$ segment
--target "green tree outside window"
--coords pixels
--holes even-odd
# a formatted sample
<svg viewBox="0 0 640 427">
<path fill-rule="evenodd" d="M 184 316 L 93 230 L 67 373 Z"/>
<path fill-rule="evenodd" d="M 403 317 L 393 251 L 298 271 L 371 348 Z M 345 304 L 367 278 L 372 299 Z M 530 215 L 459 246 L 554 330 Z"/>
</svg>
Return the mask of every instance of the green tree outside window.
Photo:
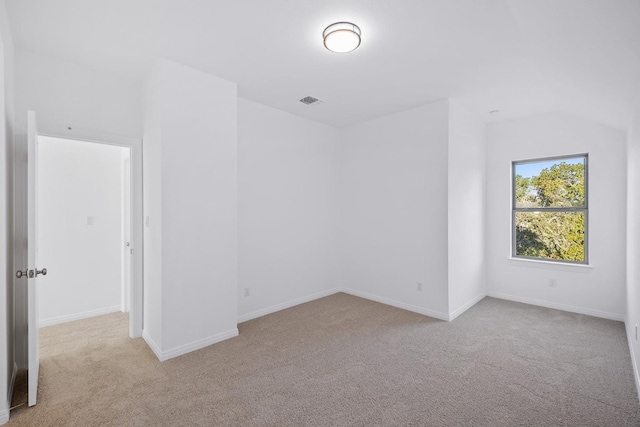
<svg viewBox="0 0 640 427">
<path fill-rule="evenodd" d="M 564 262 L 587 263 L 586 235 L 587 214 L 586 185 L 586 177 L 587 155 L 513 163 L 513 196 L 514 256 L 519 257 L 538 258 Z"/>
</svg>

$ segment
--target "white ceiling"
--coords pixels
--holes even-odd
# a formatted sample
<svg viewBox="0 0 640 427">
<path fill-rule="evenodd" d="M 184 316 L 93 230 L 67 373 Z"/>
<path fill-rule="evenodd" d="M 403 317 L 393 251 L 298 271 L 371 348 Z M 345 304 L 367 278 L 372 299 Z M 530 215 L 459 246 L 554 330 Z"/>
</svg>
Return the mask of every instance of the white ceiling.
<svg viewBox="0 0 640 427">
<path fill-rule="evenodd" d="M 162 56 L 238 83 L 239 96 L 320 122 L 342 127 L 449 97 L 458 98 L 487 121 L 503 120 L 546 111 L 565 111 L 625 130 L 640 88 L 640 0 L 236 0 L 5 0 L 16 47 L 142 79 L 157 56 Z M 326 25 L 343 20 L 355 22 L 362 29 L 362 45 L 350 54 L 334 54 L 323 48 L 321 34 Z M 310 107 L 297 101 L 310 94 L 324 103 Z M 501 113 L 490 115 L 489 111 L 498 109 Z"/>
</svg>

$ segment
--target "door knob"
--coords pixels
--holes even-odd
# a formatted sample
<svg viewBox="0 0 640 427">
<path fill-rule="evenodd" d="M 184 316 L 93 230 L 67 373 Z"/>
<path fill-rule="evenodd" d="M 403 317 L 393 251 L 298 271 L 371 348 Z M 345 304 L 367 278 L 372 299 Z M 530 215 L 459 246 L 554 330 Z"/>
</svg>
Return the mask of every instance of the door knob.
<svg viewBox="0 0 640 427">
<path fill-rule="evenodd" d="M 47 274 L 47 270 L 48 269 L 44 268 L 41 270 L 36 270 L 38 269 L 33 270 L 29 270 L 29 269 L 23 271 L 19 270 L 16 273 L 16 277 L 19 278 L 25 277 L 29 278 L 33 278 L 38 276 L 40 274 L 45 275 Z"/>
</svg>

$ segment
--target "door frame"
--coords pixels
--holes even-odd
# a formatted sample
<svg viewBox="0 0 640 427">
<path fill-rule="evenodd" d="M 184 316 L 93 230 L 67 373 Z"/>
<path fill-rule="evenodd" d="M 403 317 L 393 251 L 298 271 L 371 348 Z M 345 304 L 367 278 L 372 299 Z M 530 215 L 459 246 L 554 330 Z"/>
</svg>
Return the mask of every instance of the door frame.
<svg viewBox="0 0 640 427">
<path fill-rule="evenodd" d="M 91 131 L 75 129 L 63 125 L 59 126 L 40 126 L 38 135 L 82 141 L 130 148 L 130 159 L 131 169 L 130 182 L 131 246 L 133 251 L 131 263 L 131 282 L 129 300 L 130 305 L 129 322 L 129 337 L 134 338 L 142 337 L 143 321 L 143 200 L 142 139 Z"/>
<path fill-rule="evenodd" d="M 121 244 L 122 260 L 121 307 L 121 311 L 126 313 L 130 312 L 131 280 L 131 271 L 132 259 L 130 251 L 131 247 L 131 230 L 132 218 L 130 204 L 131 206 L 131 148 L 127 153 L 127 157 L 121 159 L 121 189 L 122 207 L 121 211 L 122 221 L 122 239 Z"/>
</svg>

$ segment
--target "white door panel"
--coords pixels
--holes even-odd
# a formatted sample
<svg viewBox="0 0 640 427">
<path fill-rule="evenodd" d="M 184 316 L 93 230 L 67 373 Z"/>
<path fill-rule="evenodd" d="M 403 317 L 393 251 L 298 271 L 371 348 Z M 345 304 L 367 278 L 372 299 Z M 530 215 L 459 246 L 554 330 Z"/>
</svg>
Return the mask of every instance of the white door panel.
<svg viewBox="0 0 640 427">
<path fill-rule="evenodd" d="M 28 228 L 27 241 L 28 263 L 27 293 L 28 305 L 27 309 L 28 315 L 28 406 L 34 406 L 37 400 L 39 365 L 39 314 L 38 279 L 41 267 L 38 263 L 37 232 L 37 152 L 38 138 L 35 112 L 29 110 L 28 115 L 27 179 L 28 211 Z"/>
</svg>

